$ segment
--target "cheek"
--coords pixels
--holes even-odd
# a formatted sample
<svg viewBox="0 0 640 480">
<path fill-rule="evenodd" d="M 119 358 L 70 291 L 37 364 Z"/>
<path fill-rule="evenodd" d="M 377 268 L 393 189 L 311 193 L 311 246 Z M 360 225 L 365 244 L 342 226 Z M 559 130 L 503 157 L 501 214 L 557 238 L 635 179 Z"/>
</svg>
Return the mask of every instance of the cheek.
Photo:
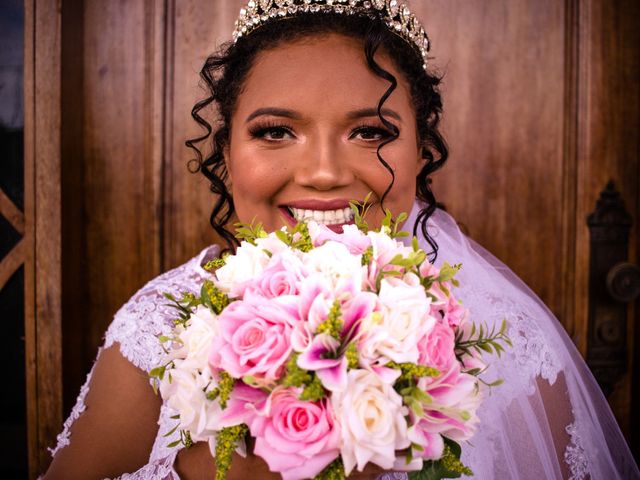
<svg viewBox="0 0 640 480">
<path fill-rule="evenodd" d="M 389 153 L 385 154 L 383 147 L 382 156 L 389 164 L 394 172 L 394 183 L 392 189 L 389 193 L 387 198 L 391 201 L 400 201 L 403 203 L 412 202 L 415 197 L 415 191 L 416 177 L 420 169 L 421 164 L 418 159 L 419 154 L 417 149 L 414 145 L 404 141 L 403 144 L 398 144 L 397 148 L 393 150 L 389 149 Z M 391 176 L 385 168 L 384 170 L 385 174 L 381 182 L 383 186 L 383 193 L 391 181 Z"/>
<path fill-rule="evenodd" d="M 285 184 L 288 177 L 287 164 L 270 155 L 259 152 L 246 151 L 240 150 L 236 151 L 232 149 L 227 166 L 231 180 L 231 190 L 234 198 L 250 199 L 263 202 L 278 191 Z"/>
</svg>

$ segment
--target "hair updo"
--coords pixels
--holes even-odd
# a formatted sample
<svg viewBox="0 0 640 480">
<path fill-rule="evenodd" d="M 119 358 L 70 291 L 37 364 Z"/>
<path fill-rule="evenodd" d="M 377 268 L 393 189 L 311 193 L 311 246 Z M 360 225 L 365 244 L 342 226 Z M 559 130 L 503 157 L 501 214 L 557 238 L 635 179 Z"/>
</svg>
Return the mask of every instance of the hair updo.
<svg viewBox="0 0 640 480">
<path fill-rule="evenodd" d="M 296 16 L 267 23 L 233 43 L 227 43 L 216 53 L 208 57 L 200 73 L 209 96 L 195 104 L 192 110 L 193 119 L 205 128 L 206 134 L 186 141 L 186 145 L 194 150 L 196 158 L 190 162 L 190 169 L 195 172 L 200 171 L 211 183 L 210 190 L 218 195 L 210 217 L 211 227 L 232 247 L 239 244 L 226 225 L 234 213 L 234 201 L 225 183 L 228 177 L 223 152 L 230 139 L 231 120 L 241 89 L 257 55 L 263 51 L 275 48 L 282 43 L 310 36 L 333 33 L 362 40 L 367 64 L 373 73 L 389 82 L 390 86 L 380 99 L 378 105 L 378 115 L 381 122 L 394 134 L 378 146 L 378 159 L 390 174 L 390 184 L 380 200 L 382 205 L 394 182 L 394 172 L 381 155 L 380 149 L 397 138 L 399 130 L 381 115 L 381 107 L 397 86 L 397 79 L 375 61 L 374 54 L 380 49 L 386 52 L 407 81 L 416 115 L 417 127 L 424 164 L 416 179 L 416 197 L 426 205 L 420 212 L 413 230 L 415 236 L 419 227 L 432 249 L 429 256 L 432 263 L 437 255 L 438 246 L 427 230 L 427 221 L 436 209 L 436 201 L 430 186 L 429 175 L 441 167 L 447 161 L 448 149 L 438 127 L 442 110 L 442 102 L 438 87 L 442 79 L 423 70 L 423 58 L 411 45 L 390 30 L 378 15 L 319 13 L 303 13 Z M 211 105 L 216 106 L 219 118 L 214 128 L 201 114 L 202 110 Z M 212 143 L 210 152 L 203 154 L 197 144 L 210 139 Z"/>
</svg>

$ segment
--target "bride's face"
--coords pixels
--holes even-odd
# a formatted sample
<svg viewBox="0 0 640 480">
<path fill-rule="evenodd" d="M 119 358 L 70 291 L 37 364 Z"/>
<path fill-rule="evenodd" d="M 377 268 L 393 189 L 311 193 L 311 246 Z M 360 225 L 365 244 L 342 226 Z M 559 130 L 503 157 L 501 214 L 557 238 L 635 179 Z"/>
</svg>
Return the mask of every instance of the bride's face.
<svg viewBox="0 0 640 480">
<path fill-rule="evenodd" d="M 261 221 L 268 231 L 310 216 L 337 229 L 344 223 L 351 223 L 348 201 L 362 201 L 370 191 L 373 204 L 367 218 L 368 224 L 378 226 L 384 216 L 379 202 L 391 182 L 391 175 L 375 155 L 378 145 L 390 136 L 376 113 L 376 106 L 389 85 L 387 81 L 373 74 L 367 67 L 361 42 L 341 35 L 323 35 L 285 44 L 259 54 L 245 82 L 232 117 L 230 142 L 225 155 L 231 182 L 231 189 L 238 217 L 242 222 Z M 422 164 L 410 92 L 401 74 L 384 55 L 376 54 L 376 61 L 399 80 L 398 87 L 384 104 L 383 115 L 399 129 L 399 137 L 379 151 L 395 173 L 395 181 L 383 204 L 395 215 L 410 211 L 415 197 L 415 178 Z"/>
</svg>

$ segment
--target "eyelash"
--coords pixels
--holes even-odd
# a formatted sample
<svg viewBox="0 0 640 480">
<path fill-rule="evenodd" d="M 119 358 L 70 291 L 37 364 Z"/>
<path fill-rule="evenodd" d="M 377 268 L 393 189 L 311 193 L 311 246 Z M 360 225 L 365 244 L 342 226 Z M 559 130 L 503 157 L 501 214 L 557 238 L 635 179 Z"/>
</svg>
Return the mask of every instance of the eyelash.
<svg viewBox="0 0 640 480">
<path fill-rule="evenodd" d="M 365 132 L 366 131 L 369 133 L 379 134 L 382 138 L 375 140 L 367 140 L 363 139 L 363 141 L 367 141 L 371 142 L 376 141 L 382 141 L 387 139 L 393 136 L 393 133 L 385 128 L 378 126 L 367 124 L 362 124 L 355 128 L 349 138 L 353 138 L 356 134 Z"/>
<path fill-rule="evenodd" d="M 270 132 L 272 133 L 276 131 L 280 133 L 284 132 L 293 135 L 293 127 L 290 125 L 284 123 L 268 122 L 253 125 L 249 129 L 249 133 L 252 138 L 263 139 L 269 141 L 277 141 L 279 140 L 266 139 L 265 135 Z"/>
<path fill-rule="evenodd" d="M 253 125 L 249 129 L 249 133 L 252 138 L 258 139 L 262 139 L 266 141 L 275 142 L 282 140 L 280 139 L 270 139 L 266 138 L 266 134 L 277 132 L 280 134 L 285 133 L 294 136 L 292 126 L 286 123 L 270 122 L 266 122 Z M 367 133 L 376 135 L 380 135 L 381 138 L 377 139 L 361 139 L 366 142 L 383 141 L 394 135 L 390 131 L 385 128 L 373 125 L 363 123 L 356 127 L 349 136 L 349 139 L 353 139 L 357 134 Z"/>
</svg>

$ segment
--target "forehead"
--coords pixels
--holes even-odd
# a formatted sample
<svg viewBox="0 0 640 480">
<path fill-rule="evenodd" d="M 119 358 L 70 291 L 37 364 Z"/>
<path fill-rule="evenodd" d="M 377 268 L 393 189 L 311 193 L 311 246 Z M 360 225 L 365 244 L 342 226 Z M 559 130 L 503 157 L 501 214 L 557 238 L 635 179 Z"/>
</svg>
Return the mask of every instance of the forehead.
<svg viewBox="0 0 640 480">
<path fill-rule="evenodd" d="M 337 34 L 323 34 L 280 44 L 276 47 L 259 53 L 246 79 L 236 107 L 236 113 L 240 115 L 249 110 L 265 106 L 287 107 L 300 110 L 311 109 L 318 115 L 367 107 L 375 107 L 389 86 L 389 82 L 370 71 L 367 65 L 361 40 Z M 387 101 L 384 106 L 403 111 L 405 115 L 412 111 L 410 94 L 404 78 L 384 52 L 378 52 L 374 58 L 383 68 L 393 74 L 398 81 L 398 87 Z"/>
</svg>

